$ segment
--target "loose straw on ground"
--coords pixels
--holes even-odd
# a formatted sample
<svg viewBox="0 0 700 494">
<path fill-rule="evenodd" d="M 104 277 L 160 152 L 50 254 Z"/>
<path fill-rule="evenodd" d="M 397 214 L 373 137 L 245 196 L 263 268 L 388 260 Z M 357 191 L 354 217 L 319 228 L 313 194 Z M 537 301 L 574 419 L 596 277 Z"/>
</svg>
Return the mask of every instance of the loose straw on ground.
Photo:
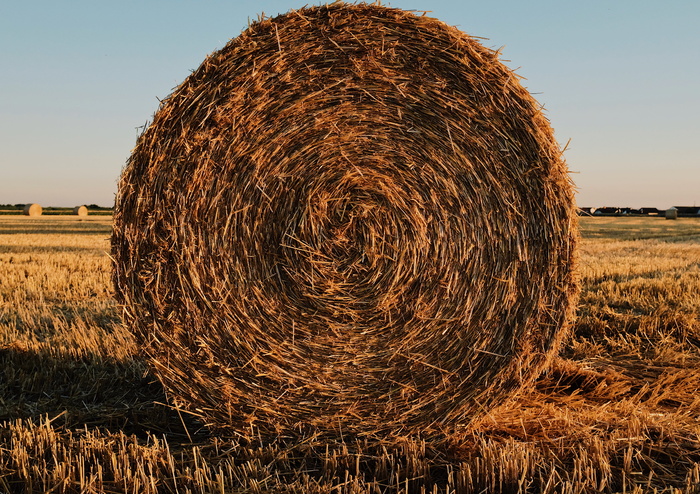
<svg viewBox="0 0 700 494">
<path fill-rule="evenodd" d="M 494 52 L 462 32 L 428 17 L 374 5 L 335 4 L 303 9 L 255 23 L 221 50 L 212 54 L 163 103 L 136 146 L 121 179 L 116 205 L 113 244 L 116 291 L 127 321 L 172 399 L 226 433 L 264 436 L 313 434 L 381 438 L 409 434 L 440 436 L 460 430 L 537 376 L 557 349 L 572 316 L 576 291 L 574 251 L 576 231 L 572 186 L 552 131 L 536 102 Z"/>
</svg>

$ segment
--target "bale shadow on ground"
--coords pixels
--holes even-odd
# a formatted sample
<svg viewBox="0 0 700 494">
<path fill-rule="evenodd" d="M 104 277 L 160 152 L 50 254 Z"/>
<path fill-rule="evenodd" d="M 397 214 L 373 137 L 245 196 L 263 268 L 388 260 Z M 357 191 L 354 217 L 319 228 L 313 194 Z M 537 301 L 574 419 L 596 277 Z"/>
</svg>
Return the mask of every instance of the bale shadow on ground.
<svg viewBox="0 0 700 494">
<path fill-rule="evenodd" d="M 169 405 L 165 392 L 160 382 L 147 371 L 145 362 L 137 358 L 125 361 L 93 357 L 76 357 L 38 352 L 11 345 L 5 345 L 0 351 L 0 368 L 4 377 L 0 381 L 0 422 L 21 419 L 29 419 L 38 422 L 46 418 L 60 417 L 60 424 L 68 428 L 84 427 L 115 431 L 144 438 L 151 434 L 164 436 L 173 443 L 190 442 L 195 438 L 204 439 L 209 434 L 202 424 L 193 417 Z"/>
</svg>

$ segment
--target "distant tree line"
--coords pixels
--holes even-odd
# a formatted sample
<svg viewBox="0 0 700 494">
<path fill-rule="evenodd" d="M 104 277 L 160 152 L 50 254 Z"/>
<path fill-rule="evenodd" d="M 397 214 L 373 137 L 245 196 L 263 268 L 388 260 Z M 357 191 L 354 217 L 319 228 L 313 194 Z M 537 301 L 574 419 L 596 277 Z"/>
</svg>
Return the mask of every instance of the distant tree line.
<svg viewBox="0 0 700 494">
<path fill-rule="evenodd" d="M 23 210 L 26 204 L 0 204 L 0 210 Z M 89 210 L 94 211 L 111 211 L 113 207 L 103 207 L 96 204 L 88 204 L 90 205 L 85 205 Z M 44 207 L 43 210 L 58 210 L 71 209 L 73 208 L 53 207 Z"/>
</svg>

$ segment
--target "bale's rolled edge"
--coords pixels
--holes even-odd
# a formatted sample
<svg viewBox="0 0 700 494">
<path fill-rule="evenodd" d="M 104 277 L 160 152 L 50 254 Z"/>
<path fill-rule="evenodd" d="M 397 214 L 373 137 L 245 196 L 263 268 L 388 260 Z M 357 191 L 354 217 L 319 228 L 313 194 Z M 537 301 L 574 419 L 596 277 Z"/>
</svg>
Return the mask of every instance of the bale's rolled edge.
<svg viewBox="0 0 700 494">
<path fill-rule="evenodd" d="M 26 216 L 41 216 L 43 212 L 43 208 L 38 204 L 34 203 L 32 204 L 28 204 L 24 206 L 23 213 Z"/>
<path fill-rule="evenodd" d="M 243 35 L 212 56 L 165 101 L 137 145 L 120 182 L 113 240 L 116 291 L 128 322 L 171 396 L 218 428 L 237 434 L 306 434 L 312 432 L 380 436 L 409 433 L 444 434 L 458 430 L 532 380 L 554 355 L 572 320 L 577 290 L 575 271 L 576 218 L 571 184 L 552 131 L 537 104 L 495 55 L 461 32 L 438 22 L 384 7 L 335 5 L 302 10 L 252 25 Z M 385 252 L 408 249 L 400 269 L 366 246 L 372 234 Z M 313 244 L 314 235 L 331 227 L 349 237 Z M 361 276 L 384 279 L 384 298 L 361 293 L 374 286 Z M 368 269 L 346 245 L 354 239 L 372 260 Z M 430 263 L 427 254 L 449 257 L 463 270 Z M 423 288 L 432 280 L 415 273 L 423 267 L 448 287 Z M 343 309 L 344 299 L 351 305 L 374 304 L 375 311 L 362 320 L 362 308 Z M 347 256 L 329 269 L 321 262 L 335 251 Z M 449 40 L 436 60 L 424 47 Z M 359 212 L 346 224 L 337 202 Z M 405 245 L 393 245 L 380 235 L 386 227 Z M 307 274 L 317 273 L 324 292 L 308 283 Z M 364 32 L 357 21 L 359 15 L 379 31 Z M 393 56 L 411 63 L 407 74 L 398 69 Z M 495 332 L 494 340 L 483 343 L 471 333 L 483 327 L 485 341 Z M 405 317 L 405 327 L 391 321 L 375 322 L 383 317 Z M 442 225 L 452 229 L 448 238 L 434 232 Z M 451 326 L 435 317 L 448 315 L 458 321 Z M 450 79 L 450 70 L 464 71 L 464 79 Z M 271 204 L 286 212 L 277 216 L 266 211 Z M 493 293 L 492 303 L 471 291 Z M 263 283 L 263 271 L 281 282 Z M 359 285 L 351 287 L 344 275 L 350 272 Z M 470 288 L 459 280 L 460 273 L 474 281 Z M 371 206 L 381 218 L 358 210 Z M 457 307 L 435 308 L 440 299 Z M 347 326 L 353 318 L 360 320 L 359 329 Z M 347 300 L 334 283 L 353 295 Z M 436 337 L 430 332 L 444 331 L 449 338 Z M 275 230 L 280 223 L 292 236 Z M 465 342 L 457 349 L 450 337 Z M 293 184 L 283 189 L 279 177 Z M 329 335 L 318 329 L 326 321 Z M 373 163 L 362 159 L 371 151 Z M 497 326 L 512 326 L 512 334 Z M 378 393 L 361 381 L 366 378 Z"/>
<path fill-rule="evenodd" d="M 89 212 L 88 208 L 84 205 L 79 205 L 81 206 L 75 206 L 73 209 L 72 214 L 78 216 L 88 216 Z"/>
</svg>

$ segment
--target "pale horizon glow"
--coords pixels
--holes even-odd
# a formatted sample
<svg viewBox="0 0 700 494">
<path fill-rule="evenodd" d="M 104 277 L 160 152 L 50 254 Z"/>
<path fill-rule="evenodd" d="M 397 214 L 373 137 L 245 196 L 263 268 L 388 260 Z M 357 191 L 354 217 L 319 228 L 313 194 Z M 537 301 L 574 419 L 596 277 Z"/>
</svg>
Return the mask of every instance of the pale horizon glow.
<svg viewBox="0 0 700 494">
<path fill-rule="evenodd" d="M 501 50 L 503 61 L 524 78 L 522 82 L 544 107 L 562 147 L 569 142 L 565 156 L 578 191 L 576 200 L 581 207 L 659 207 L 700 205 L 700 29 L 700 2 L 633 0 L 576 2 L 497 0 L 490 2 L 395 0 L 383 4 L 403 9 L 430 10 L 428 14 L 483 40 L 484 46 Z M 70 207 L 81 204 L 112 206 L 119 176 L 142 127 L 152 116 L 161 100 L 212 52 L 223 47 L 262 12 L 273 16 L 308 3 L 284 0 L 184 2 L 127 1 L 108 3 L 77 0 L 68 3 L 39 0 L 35 2 L 5 2 L 0 8 L 0 62 L 3 76 L 0 81 L 0 204 L 38 203 L 43 206 Z"/>
</svg>

